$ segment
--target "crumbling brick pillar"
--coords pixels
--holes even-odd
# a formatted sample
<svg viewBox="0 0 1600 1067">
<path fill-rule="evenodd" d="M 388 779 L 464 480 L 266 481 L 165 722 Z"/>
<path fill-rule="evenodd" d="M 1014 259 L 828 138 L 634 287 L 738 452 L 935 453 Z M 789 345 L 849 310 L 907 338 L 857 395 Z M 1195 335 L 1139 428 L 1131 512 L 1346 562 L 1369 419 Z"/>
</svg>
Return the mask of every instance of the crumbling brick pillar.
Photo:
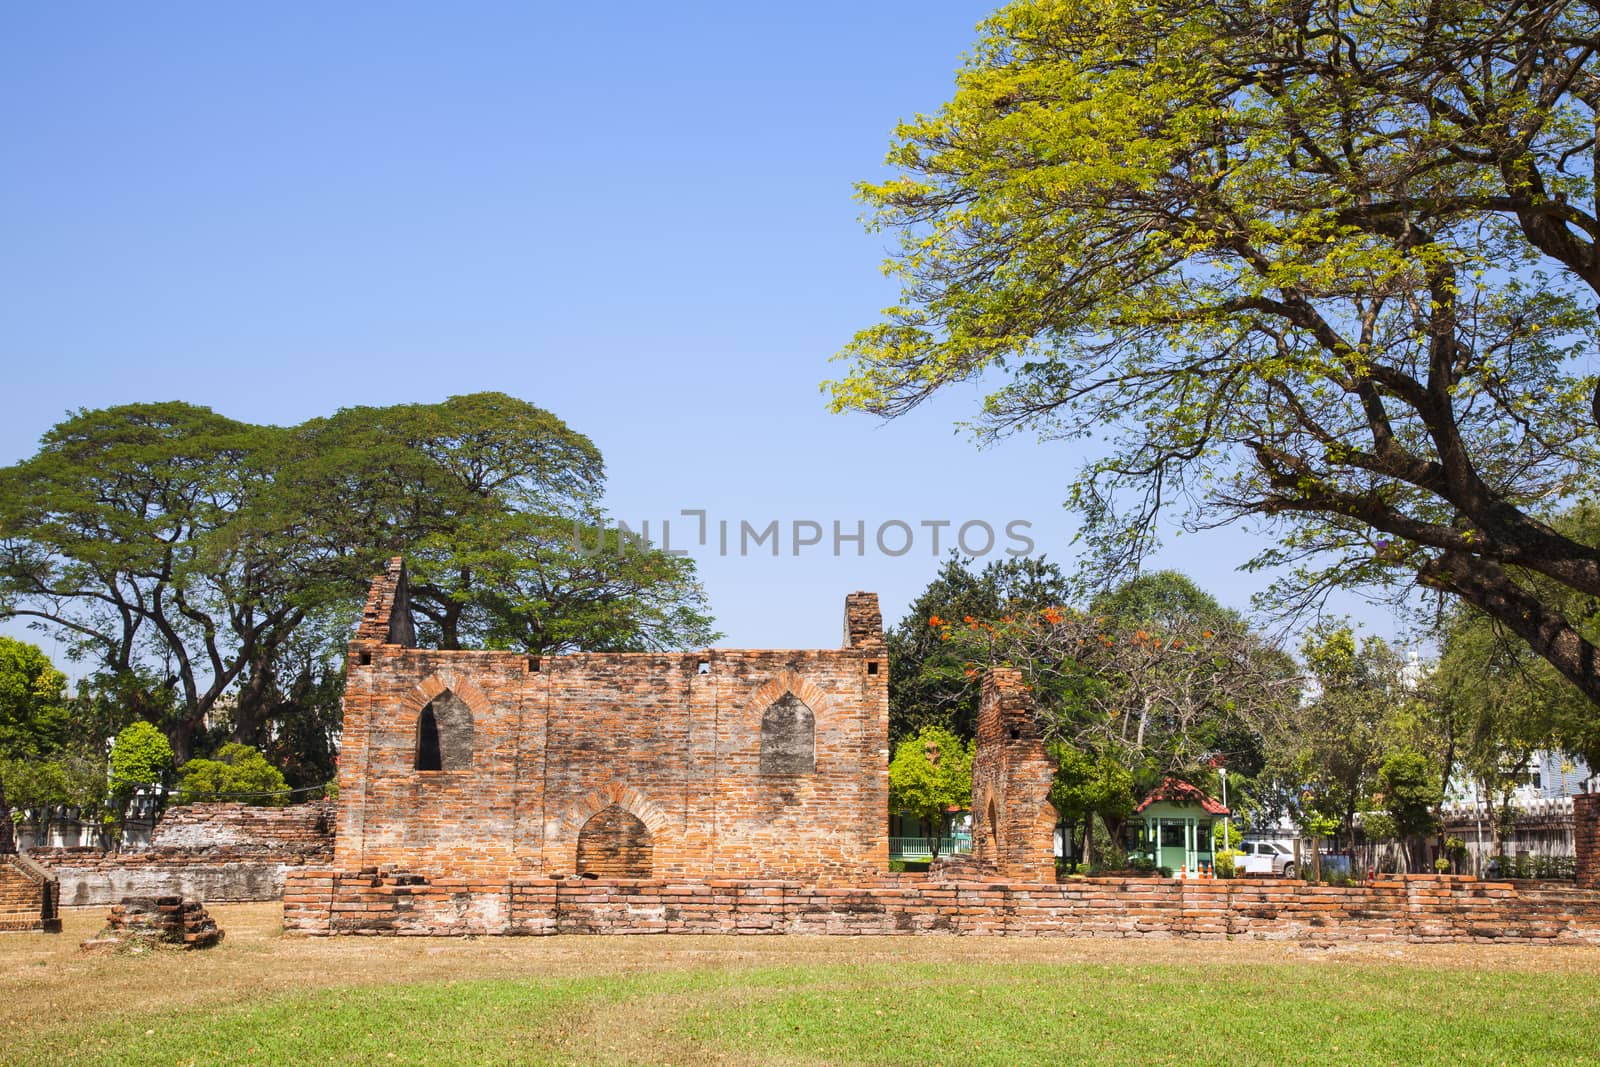
<svg viewBox="0 0 1600 1067">
<path fill-rule="evenodd" d="M 1056 768 L 1044 746 L 1036 708 L 1020 671 L 1013 668 L 993 669 L 984 678 L 977 727 L 973 771 L 973 857 L 984 866 L 992 866 L 1000 877 L 1016 881 L 1055 882 L 1054 847 L 1055 810 L 1048 799 Z"/>
<path fill-rule="evenodd" d="M 1600 794 L 1589 793 L 1573 796 L 1576 881 L 1581 888 L 1600 889 Z"/>
</svg>

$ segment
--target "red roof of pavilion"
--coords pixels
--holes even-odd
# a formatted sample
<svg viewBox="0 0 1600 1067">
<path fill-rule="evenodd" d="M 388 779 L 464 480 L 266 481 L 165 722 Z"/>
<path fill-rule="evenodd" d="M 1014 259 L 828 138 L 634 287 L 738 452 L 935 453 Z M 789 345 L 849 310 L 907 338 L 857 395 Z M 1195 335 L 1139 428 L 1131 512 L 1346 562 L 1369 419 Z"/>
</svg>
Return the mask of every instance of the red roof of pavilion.
<svg viewBox="0 0 1600 1067">
<path fill-rule="evenodd" d="M 1207 813 L 1218 816 L 1222 816 L 1231 814 L 1228 808 L 1206 794 L 1199 788 L 1187 782 L 1173 778 L 1165 778 L 1158 787 L 1145 797 L 1136 808 L 1135 812 L 1141 812 L 1152 803 L 1163 800 L 1178 803 L 1190 803 L 1197 804 Z"/>
</svg>

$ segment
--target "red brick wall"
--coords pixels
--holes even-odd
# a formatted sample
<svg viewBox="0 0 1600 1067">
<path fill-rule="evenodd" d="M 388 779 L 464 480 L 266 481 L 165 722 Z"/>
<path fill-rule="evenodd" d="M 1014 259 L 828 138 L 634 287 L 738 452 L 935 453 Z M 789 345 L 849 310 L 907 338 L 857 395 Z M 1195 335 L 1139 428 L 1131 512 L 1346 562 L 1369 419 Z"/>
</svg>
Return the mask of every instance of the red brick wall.
<svg viewBox="0 0 1600 1067">
<path fill-rule="evenodd" d="M 1579 794 L 1573 797 L 1573 811 L 1576 866 L 1576 878 L 1579 886 L 1594 889 L 1600 889 L 1600 794 Z"/>
<path fill-rule="evenodd" d="M 1581 890 L 1519 890 L 1510 885 L 1449 876 L 1413 876 L 1377 882 L 1370 887 L 1317 887 L 1284 880 L 1199 881 L 1099 878 L 1052 884 L 918 881 L 886 878 L 858 887 L 823 887 L 782 880 L 633 880 L 424 878 L 412 875 L 303 870 L 293 873 L 285 900 L 285 929 L 300 934 L 800 933 L 805 934 L 954 934 L 1281 939 L 1317 942 L 1386 941 L 1491 941 L 1600 944 L 1600 894 Z"/>
<path fill-rule="evenodd" d="M 1053 847 L 1056 814 L 1048 799 L 1056 764 L 1046 753 L 1034 704 L 1018 669 L 991 669 L 984 679 L 978 718 L 973 769 L 973 858 L 979 865 L 995 870 L 1003 879 L 1021 881 L 1053 881 L 1055 877 Z"/>
<path fill-rule="evenodd" d="M 476 879 L 576 873 L 579 834 L 588 819 L 616 804 L 646 827 L 653 876 L 780 876 L 822 882 L 847 881 L 887 869 L 887 665 L 875 596 L 857 593 L 847 599 L 846 631 L 853 643 L 838 651 L 713 650 L 680 654 L 579 654 L 533 659 L 518 653 L 424 650 L 408 647 L 392 624 L 381 641 L 378 623 L 404 595 L 375 585 L 367 620 L 351 645 L 345 699 L 336 862 L 340 868 L 393 865 Z M 815 718 L 815 771 L 808 774 L 761 774 L 762 714 L 788 692 L 803 701 Z M 422 709 L 447 689 L 463 702 L 473 718 L 470 770 L 416 771 L 414 767 Z M 379 583 L 404 581 L 394 567 Z"/>
</svg>

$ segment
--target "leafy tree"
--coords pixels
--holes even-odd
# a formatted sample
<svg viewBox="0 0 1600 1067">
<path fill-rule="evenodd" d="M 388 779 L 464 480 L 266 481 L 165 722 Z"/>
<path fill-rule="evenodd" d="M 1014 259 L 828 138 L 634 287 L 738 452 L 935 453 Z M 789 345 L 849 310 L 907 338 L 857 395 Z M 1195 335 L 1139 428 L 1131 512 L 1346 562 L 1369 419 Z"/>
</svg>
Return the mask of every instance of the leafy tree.
<svg viewBox="0 0 1600 1067">
<path fill-rule="evenodd" d="M 173 751 L 165 736 L 151 724 L 141 720 L 131 724 L 118 733 L 113 743 L 110 762 L 114 791 L 129 790 L 151 786 L 164 782 L 172 769 Z"/>
<path fill-rule="evenodd" d="M 349 589 L 363 589 L 376 560 L 404 553 L 411 580 L 412 609 L 420 621 L 420 639 L 446 649 L 477 646 L 547 653 L 576 650 L 632 651 L 709 644 L 715 637 L 692 561 L 623 541 L 598 508 L 604 477 L 603 461 L 593 443 L 548 412 L 502 394 L 486 393 L 452 398 L 441 404 L 347 409 L 297 428 L 293 435 L 295 483 L 273 525 L 305 516 L 308 535 L 323 538 L 322 557 L 334 561 Z"/>
<path fill-rule="evenodd" d="M 240 801 L 248 804 L 278 806 L 288 804 L 290 797 L 289 788 L 282 773 L 268 762 L 260 751 L 247 746 L 232 742 L 223 744 L 212 759 L 190 759 L 179 768 L 177 804 L 211 801 Z"/>
<path fill-rule="evenodd" d="M 691 562 L 648 549 L 585 556 L 574 530 L 607 526 L 597 508 L 604 468 L 592 443 L 548 412 L 502 394 L 484 392 L 435 404 L 352 409 L 290 429 L 250 426 L 192 405 L 170 402 L 77 412 L 48 433 L 35 457 L 0 471 L 0 617 L 28 618 L 67 635 L 138 715 L 160 724 L 182 758 L 202 743 L 205 722 L 224 719 L 234 741 L 264 743 L 274 716 L 304 717 L 310 693 L 327 694 L 328 663 L 341 652 L 371 576 L 388 556 L 405 553 L 417 578 L 413 601 L 427 636 L 450 649 L 468 640 L 498 648 L 615 650 L 709 643 L 714 637 Z M 321 751 L 296 759 L 325 764 Z"/>
<path fill-rule="evenodd" d="M 0 615 L 39 620 L 77 640 L 76 654 L 94 657 L 108 672 L 132 679 L 153 661 L 161 663 L 162 685 L 181 693 L 182 718 L 167 725 L 180 748 L 247 667 L 297 626 L 304 611 L 281 591 L 280 573 L 257 538 L 237 535 L 231 518 L 262 490 L 266 477 L 262 462 L 272 432 L 223 418 L 204 408 L 173 402 L 80 411 L 48 432 L 36 457 L 0 472 Z"/>
<path fill-rule="evenodd" d="M 1444 797 L 1438 772 L 1421 753 L 1407 749 L 1390 753 L 1379 768 L 1377 784 L 1385 810 L 1390 817 L 1395 834 L 1409 845 L 1410 839 L 1431 833 L 1439 827 L 1438 809 Z"/>
<path fill-rule="evenodd" d="M 1409 663 L 1378 637 L 1359 641 L 1347 624 L 1324 624 L 1307 633 L 1302 652 L 1314 686 L 1314 698 L 1290 710 L 1267 736 L 1268 766 L 1264 776 L 1276 780 L 1290 798 L 1289 810 L 1305 832 L 1323 836 L 1341 831 L 1353 846 L 1355 815 L 1368 806 L 1385 760 L 1407 739 L 1405 729 L 1419 714 L 1416 680 L 1410 677 Z"/>
<path fill-rule="evenodd" d="M 0 635 L 0 758 L 33 760 L 58 750 L 66 739 L 69 720 L 64 690 L 66 678 L 37 646 Z"/>
<path fill-rule="evenodd" d="M 1059 765 L 1048 796 L 1062 822 L 1082 828 L 1082 853 L 1086 863 L 1093 864 L 1093 820 L 1097 817 L 1106 825 L 1108 839 L 1122 841 L 1125 826 L 1137 803 L 1134 774 L 1120 760 L 1110 753 L 1093 754 L 1058 742 L 1049 749 Z"/>
<path fill-rule="evenodd" d="M 889 664 L 890 738 L 895 744 L 927 725 L 938 725 L 971 742 L 975 735 L 980 685 L 966 662 L 941 640 L 939 628 L 929 626 L 930 618 L 995 620 L 1009 613 L 1035 611 L 1067 603 L 1070 597 L 1069 582 L 1056 565 L 1041 558 L 1020 557 L 993 561 L 975 573 L 971 561 L 953 551 L 898 625 L 886 634 Z"/>
<path fill-rule="evenodd" d="M 1529 577 L 1600 597 L 1600 548 L 1554 527 L 1549 509 L 1596 490 L 1600 385 L 1577 357 L 1596 345 L 1594 305 L 1600 282 L 1594 141 L 1596 14 L 1579 2 L 1497 5 L 1468 0 L 1295 4 L 1246 0 L 1060 0 L 1007 6 L 989 19 L 947 105 L 900 125 L 889 159 L 899 175 L 860 187 L 876 225 L 899 231 L 901 244 L 887 268 L 902 280 L 902 301 L 845 348 L 852 369 L 833 389 L 833 406 L 898 416 L 948 384 L 1002 371 L 1004 384 L 984 404 L 984 434 L 1033 428 L 1045 436 L 1103 441 L 1069 488 L 1104 566 L 1132 565 L 1152 547 L 1157 515 L 1175 504 L 1202 527 L 1248 518 L 1279 534 L 1255 564 L 1293 566 L 1269 599 L 1291 611 L 1342 585 L 1402 593 L 1414 581 L 1467 601 L 1520 637 L 1592 701 L 1600 701 L 1600 658 L 1591 639 Z"/>
<path fill-rule="evenodd" d="M 949 809 L 964 809 L 971 806 L 973 746 L 942 727 L 927 724 L 914 736 L 901 741 L 896 747 L 889 768 L 889 802 L 891 810 L 919 816 L 923 821 L 931 854 L 937 856 Z"/>
<path fill-rule="evenodd" d="M 932 618 L 931 627 L 974 678 L 991 665 L 1021 668 L 1038 704 L 1048 740 L 1093 753 L 1112 753 L 1147 786 L 1166 774 L 1195 777 L 1205 765 L 1227 754 L 1219 746 L 1234 746 L 1241 757 L 1260 751 L 1255 735 L 1281 717 L 1298 692 L 1299 679 L 1284 656 L 1235 617 L 1174 611 L 1144 623 L 1060 607 L 994 620 Z"/>
</svg>

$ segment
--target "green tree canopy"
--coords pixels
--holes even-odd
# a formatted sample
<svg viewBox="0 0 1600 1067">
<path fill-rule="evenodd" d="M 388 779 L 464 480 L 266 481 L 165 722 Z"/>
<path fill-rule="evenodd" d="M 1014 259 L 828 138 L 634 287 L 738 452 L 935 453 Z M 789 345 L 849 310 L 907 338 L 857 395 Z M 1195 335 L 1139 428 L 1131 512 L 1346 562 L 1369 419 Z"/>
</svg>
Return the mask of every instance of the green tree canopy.
<svg viewBox="0 0 1600 1067">
<path fill-rule="evenodd" d="M 122 795 L 127 795 L 140 788 L 159 784 L 165 781 L 173 768 L 173 751 L 166 737 L 154 725 L 141 720 L 131 724 L 118 733 L 113 743 L 110 761 L 113 791 Z"/>
<path fill-rule="evenodd" d="M 230 742 L 221 746 L 213 758 L 189 760 L 179 768 L 177 803 L 184 804 L 211 801 L 232 801 L 265 806 L 282 806 L 290 801 L 289 788 L 282 773 L 268 762 L 260 751 L 245 745 Z"/>
<path fill-rule="evenodd" d="M 942 727 L 926 724 L 913 736 L 896 745 L 889 769 L 889 804 L 892 811 L 916 815 L 925 821 L 931 853 L 936 856 L 949 809 L 967 809 L 971 803 L 973 746 Z"/>
<path fill-rule="evenodd" d="M 1071 597 L 1070 583 L 1056 565 L 1041 558 L 1011 558 L 992 561 L 976 572 L 972 568 L 972 561 L 953 552 L 941 565 L 935 577 L 911 605 L 903 619 L 886 634 L 889 661 L 890 736 L 892 744 L 916 733 L 924 725 L 940 725 L 970 742 L 975 735 L 980 684 L 963 657 L 940 639 L 940 629 L 929 625 L 930 618 L 995 620 L 1007 615 L 1066 605 Z"/>
<path fill-rule="evenodd" d="M 66 742 L 69 726 L 69 716 L 65 691 L 66 678 L 37 646 L 0 635 L 0 759 L 35 759 L 52 755 Z"/>
<path fill-rule="evenodd" d="M 485 392 L 429 404 L 351 409 L 289 429 L 246 425 L 193 405 L 169 402 L 78 412 L 48 432 L 36 456 L 0 471 L 0 617 L 26 618 L 75 640 L 74 653 L 98 664 L 106 691 L 117 690 L 166 731 L 181 757 L 190 755 L 205 721 L 224 719 L 234 741 L 265 744 L 273 718 L 300 719 L 307 739 L 329 732 L 326 716 L 335 705 L 339 657 L 371 576 L 390 555 L 405 554 L 415 577 L 413 601 L 425 638 L 449 649 L 470 642 L 496 648 L 626 650 L 709 644 L 715 637 L 692 562 L 637 545 L 632 551 L 584 552 L 579 547 L 616 534 L 598 508 L 604 469 L 594 444 L 547 411 L 503 394 Z M 307 776 L 326 772 L 326 752 L 302 756 Z"/>
<path fill-rule="evenodd" d="M 1327 622 L 1311 630 L 1304 639 L 1302 652 L 1312 683 L 1312 699 L 1285 709 L 1281 719 L 1266 735 L 1268 765 L 1262 776 L 1276 785 L 1288 811 L 1305 831 L 1319 835 L 1340 829 L 1353 841 L 1355 815 L 1370 805 L 1385 759 L 1415 741 L 1414 726 L 1426 717 L 1418 682 L 1406 658 L 1378 637 L 1360 639 L 1347 624 Z M 1443 788 L 1442 768 L 1429 761 L 1435 791 Z"/>
<path fill-rule="evenodd" d="M 889 159 L 898 175 L 860 188 L 876 225 L 900 232 L 888 269 L 902 281 L 903 300 L 846 346 L 849 374 L 833 386 L 834 407 L 897 416 L 951 383 L 989 375 L 1003 384 L 984 404 L 983 433 L 1031 428 L 1048 437 L 1093 438 L 1098 445 L 1069 489 L 1101 562 L 1112 569 L 1134 563 L 1152 546 L 1158 513 L 1176 504 L 1199 526 L 1252 518 L 1278 535 L 1255 563 L 1292 567 L 1268 599 L 1289 611 L 1340 585 L 1403 591 L 1413 581 L 1457 596 L 1501 622 L 1593 700 L 1600 700 L 1600 654 L 1570 618 L 1525 579 L 1532 574 L 1586 596 L 1600 596 L 1600 548 L 1552 526 L 1551 509 L 1597 488 L 1600 391 L 1582 357 L 1596 348 L 1595 295 L 1600 288 L 1595 139 L 1597 15 L 1587 3 L 1487 4 L 1477 0 L 1290 3 L 1280 0 L 1055 0 L 1011 4 L 989 19 L 947 105 L 899 125 Z"/>
</svg>

